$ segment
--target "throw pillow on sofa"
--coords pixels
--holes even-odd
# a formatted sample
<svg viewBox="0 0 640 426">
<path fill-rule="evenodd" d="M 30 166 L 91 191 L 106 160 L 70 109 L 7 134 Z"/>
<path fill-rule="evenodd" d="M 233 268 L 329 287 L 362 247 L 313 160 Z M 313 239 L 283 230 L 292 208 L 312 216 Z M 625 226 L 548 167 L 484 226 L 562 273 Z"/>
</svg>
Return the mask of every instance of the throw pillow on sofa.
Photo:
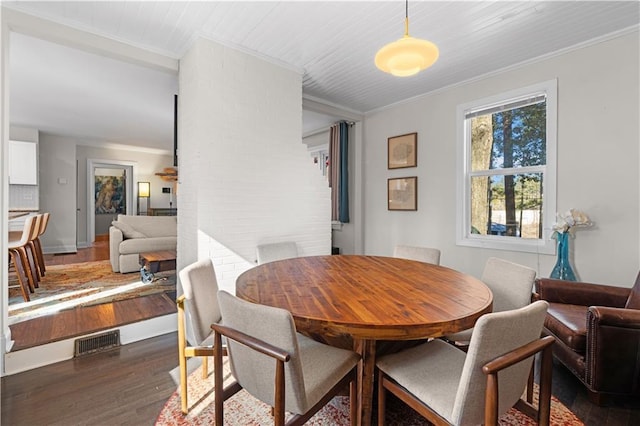
<svg viewBox="0 0 640 426">
<path fill-rule="evenodd" d="M 117 228 L 122 232 L 124 237 L 129 239 L 132 238 L 146 238 L 146 235 L 136 230 L 131 226 L 123 222 L 113 221 L 112 225 Z"/>
</svg>

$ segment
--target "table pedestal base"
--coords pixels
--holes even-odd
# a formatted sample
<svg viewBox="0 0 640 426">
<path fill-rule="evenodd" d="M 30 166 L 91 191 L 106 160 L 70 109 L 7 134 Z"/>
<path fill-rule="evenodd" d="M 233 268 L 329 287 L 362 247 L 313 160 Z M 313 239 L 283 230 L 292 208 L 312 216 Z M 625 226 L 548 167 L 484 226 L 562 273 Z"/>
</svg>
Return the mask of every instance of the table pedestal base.
<svg viewBox="0 0 640 426">
<path fill-rule="evenodd" d="M 354 351 L 361 355 L 361 359 L 358 365 L 358 389 L 359 387 L 357 424 L 361 426 L 367 425 L 371 425 L 374 391 L 374 380 L 376 357 L 376 340 L 354 339 Z"/>
</svg>

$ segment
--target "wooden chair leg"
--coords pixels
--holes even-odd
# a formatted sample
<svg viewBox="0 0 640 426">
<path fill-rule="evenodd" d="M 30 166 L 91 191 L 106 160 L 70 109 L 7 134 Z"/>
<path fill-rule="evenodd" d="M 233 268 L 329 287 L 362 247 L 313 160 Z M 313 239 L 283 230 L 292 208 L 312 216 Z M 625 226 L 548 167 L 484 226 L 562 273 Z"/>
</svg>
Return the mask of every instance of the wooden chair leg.
<svg viewBox="0 0 640 426">
<path fill-rule="evenodd" d="M 539 400 L 538 413 L 538 424 L 541 426 L 548 426 L 550 423 L 550 412 L 552 387 L 552 374 L 553 362 L 552 349 L 551 345 L 542 350 L 541 363 Z"/>
<path fill-rule="evenodd" d="M 216 332 L 214 335 L 214 393 L 215 415 L 215 426 L 223 426 L 223 405 L 224 401 L 223 380 L 223 374 L 222 349 L 221 351 L 222 342 L 221 335 Z"/>
<path fill-rule="evenodd" d="M 383 380 L 384 374 L 379 370 L 378 379 L 378 423 L 377 421 L 378 426 L 385 426 L 386 406 L 386 390 L 383 384 Z"/>
<path fill-rule="evenodd" d="M 208 377 L 208 358 L 207 356 L 203 356 L 202 359 L 202 368 L 201 366 L 202 372 L 202 378 L 205 379 Z"/>
<path fill-rule="evenodd" d="M 358 395 L 357 382 L 357 378 L 354 378 L 350 383 L 349 389 L 350 411 L 350 420 L 351 426 L 356 426 L 357 424 L 358 406 L 357 408 Z"/>
<path fill-rule="evenodd" d="M 27 276 L 29 287 L 30 292 L 33 293 L 35 292 L 36 284 L 35 278 L 32 270 L 29 263 L 27 253 L 25 247 L 21 247 L 16 250 L 19 256 L 22 267 L 25 271 Z"/>
<path fill-rule="evenodd" d="M 531 404 L 533 403 L 533 392 L 534 384 L 535 364 L 535 360 L 532 364 L 532 365 L 529 377 L 527 384 L 526 397 L 526 401 Z"/>
<path fill-rule="evenodd" d="M 41 243 L 39 238 L 37 238 L 34 242 L 36 253 L 37 261 L 41 276 L 44 276 L 46 271 L 46 267 L 42 250 Z"/>
<path fill-rule="evenodd" d="M 34 245 L 33 242 L 29 242 L 25 247 L 25 251 L 27 255 L 28 261 L 34 277 L 34 287 L 37 288 L 39 287 L 39 282 L 41 279 L 41 277 L 37 262 Z"/>
<path fill-rule="evenodd" d="M 186 359 L 182 354 L 179 359 L 180 379 L 180 388 L 181 406 L 181 410 L 183 414 L 188 414 L 187 377 L 187 370 Z"/>
<path fill-rule="evenodd" d="M 21 261 L 17 252 L 13 250 L 9 250 L 10 262 L 12 262 L 14 266 L 23 297 L 25 301 L 30 301 L 30 289 L 29 284 L 28 277 Z"/>
</svg>

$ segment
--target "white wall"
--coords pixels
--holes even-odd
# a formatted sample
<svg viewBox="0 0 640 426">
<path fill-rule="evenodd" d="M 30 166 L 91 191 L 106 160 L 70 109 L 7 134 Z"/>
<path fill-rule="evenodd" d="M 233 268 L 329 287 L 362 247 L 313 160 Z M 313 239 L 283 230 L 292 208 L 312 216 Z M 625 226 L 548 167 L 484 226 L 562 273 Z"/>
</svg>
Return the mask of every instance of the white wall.
<svg viewBox="0 0 640 426">
<path fill-rule="evenodd" d="M 236 275 L 255 264 L 255 248 L 259 243 L 295 240 L 302 255 L 330 254 L 330 205 L 329 190 L 324 180 L 310 161 L 306 148 L 301 142 L 302 93 L 300 74 L 219 44 L 202 39 L 197 41 L 180 62 L 179 131 L 179 158 L 178 269 L 201 258 L 213 257 L 221 287 L 234 292 Z"/>
<path fill-rule="evenodd" d="M 364 157 L 365 253 L 391 255 L 394 245 L 402 243 L 437 247 L 442 250 L 442 264 L 479 276 L 488 257 L 497 256 L 527 265 L 537 270 L 539 276 L 548 277 L 555 261 L 553 256 L 455 246 L 456 188 L 456 105 L 554 78 L 558 79 L 558 210 L 563 212 L 570 208 L 584 210 L 596 224 L 594 228 L 579 231 L 573 245 L 574 253 L 573 265 L 582 280 L 631 287 L 639 268 L 639 232 L 640 182 L 638 169 L 639 149 L 639 46 L 638 31 L 435 93 L 375 112 L 367 114 L 364 128 L 365 150 Z M 386 178 L 418 175 L 418 212 L 387 212 L 386 199 Z M 386 170 L 387 137 L 418 131 L 418 168 Z"/>
<path fill-rule="evenodd" d="M 154 174 L 173 163 L 172 156 L 132 150 L 126 150 L 110 147 L 108 141 L 104 141 L 106 148 L 82 145 L 88 142 L 78 138 L 41 133 L 39 147 L 40 201 L 40 211 L 52 213 L 46 233 L 42 236 L 43 252 L 70 252 L 76 250 L 76 240 L 80 248 L 88 245 L 87 236 L 87 158 L 106 160 L 129 161 L 137 163 L 135 180 L 151 181 L 151 207 L 168 207 L 168 194 L 161 194 L 161 188 L 169 185 Z M 96 141 L 89 141 L 92 145 Z"/>
<path fill-rule="evenodd" d="M 72 252 L 76 250 L 76 194 L 77 190 L 76 167 L 76 145 L 74 140 L 41 133 L 39 146 L 40 212 L 50 212 L 50 217 L 46 232 L 42 235 L 41 242 L 44 252 Z M 67 184 L 58 184 L 58 178 L 66 179 Z"/>
</svg>

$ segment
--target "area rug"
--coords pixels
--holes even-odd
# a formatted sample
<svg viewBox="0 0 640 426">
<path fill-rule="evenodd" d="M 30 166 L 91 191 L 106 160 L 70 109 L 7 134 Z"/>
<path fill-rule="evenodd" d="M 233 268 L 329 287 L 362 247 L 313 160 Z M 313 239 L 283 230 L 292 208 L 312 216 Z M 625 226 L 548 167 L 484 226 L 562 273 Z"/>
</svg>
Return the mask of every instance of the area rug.
<svg viewBox="0 0 640 426">
<path fill-rule="evenodd" d="M 207 379 L 203 379 L 200 367 L 188 376 L 188 393 L 189 413 L 182 415 L 179 389 L 174 392 L 165 404 L 156 421 L 155 426 L 176 425 L 195 425 L 214 424 L 214 377 L 211 371 L 213 362 L 209 362 L 210 373 Z M 270 413 L 270 407 L 249 395 L 243 390 L 224 402 L 224 424 L 229 425 L 265 425 L 274 424 Z M 349 399 L 345 396 L 337 396 L 305 424 L 312 426 L 334 426 L 349 425 Z M 431 424 L 394 397 L 390 397 L 387 403 L 386 424 L 392 426 L 425 426 Z M 550 425 L 575 426 L 585 426 L 582 422 L 565 406 L 552 396 Z M 500 425 L 535 425 L 535 422 L 515 409 L 512 409 L 498 420 Z M 225 385 L 233 380 L 225 358 L 224 370 L 225 374 Z"/>
<path fill-rule="evenodd" d="M 170 293 L 175 291 L 175 271 L 160 273 L 156 274 L 153 282 L 146 284 L 141 282 L 139 272 L 124 274 L 112 272 L 110 261 L 88 262 L 64 265 L 57 265 L 47 266 L 46 273 L 35 290 L 35 293 L 31 293 L 29 302 L 24 302 L 15 274 L 10 274 L 9 281 L 9 325 L 44 315 L 81 306 L 88 306 L 150 295 L 165 292 Z"/>
</svg>

